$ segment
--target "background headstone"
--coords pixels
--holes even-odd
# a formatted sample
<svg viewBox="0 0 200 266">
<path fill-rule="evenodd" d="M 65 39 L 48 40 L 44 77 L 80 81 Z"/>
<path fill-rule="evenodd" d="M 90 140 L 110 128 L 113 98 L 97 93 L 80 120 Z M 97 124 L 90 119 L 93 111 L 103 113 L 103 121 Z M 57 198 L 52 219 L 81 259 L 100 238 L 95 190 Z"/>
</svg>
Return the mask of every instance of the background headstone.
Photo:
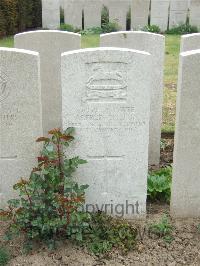
<svg viewBox="0 0 200 266">
<path fill-rule="evenodd" d="M 198 0 L 190 0 L 190 25 L 195 26 L 197 26 L 200 31 L 200 1 Z"/>
<path fill-rule="evenodd" d="M 189 1 L 187 0 L 171 0 L 170 5 L 170 9 L 169 24 L 169 28 L 170 28 L 183 24 L 187 23 L 186 22 L 187 17 L 188 13 Z"/>
<path fill-rule="evenodd" d="M 77 180 L 81 183 L 90 185 L 86 195 L 86 203 L 95 207 L 97 203 L 100 210 L 106 204 L 113 204 L 113 214 L 117 214 L 118 211 L 124 207 L 124 217 L 128 218 L 141 217 L 145 215 L 146 205 L 148 159 L 150 96 L 152 72 L 150 54 L 143 52 L 120 48 L 97 48 L 65 53 L 62 56 L 62 71 L 63 127 L 75 127 L 76 131 L 76 139 L 67 153 L 71 155 L 77 155 L 88 160 L 88 164 L 83 167 L 76 174 Z M 126 212 L 127 204 L 137 204 L 138 201 L 138 213 L 133 214 L 131 205 Z M 112 210 L 108 208 L 107 212 L 112 214 Z"/>
<path fill-rule="evenodd" d="M 35 142 L 38 137 L 42 135 L 41 100 L 39 69 L 39 57 L 38 53 L 16 49 L 12 49 L 0 48 L 0 207 L 4 207 L 9 199 L 14 197 L 13 185 L 21 178 L 29 178 L 32 168 L 35 166 L 36 158 L 39 154 L 39 146 Z"/>
<path fill-rule="evenodd" d="M 181 36 L 181 52 L 184 52 L 193 50 L 200 49 L 200 33 L 196 33 L 192 34 L 189 34 Z"/>
<path fill-rule="evenodd" d="M 118 25 L 121 30 L 126 30 L 126 22 L 127 16 L 130 6 L 130 1 L 124 0 L 110 0 L 108 1 L 109 13 L 109 21 L 112 22 L 117 22 Z"/>
<path fill-rule="evenodd" d="M 106 47 L 118 47 L 135 49 L 148 52 L 152 55 L 153 64 L 152 69 L 154 75 L 152 92 L 151 101 L 150 129 L 149 152 L 149 164 L 159 164 L 160 156 L 160 141 L 161 137 L 162 115 L 163 91 L 163 80 L 165 48 L 165 37 L 162 35 L 143 32 L 135 31 L 137 32 L 120 32 L 108 34 L 101 35 L 100 40 L 100 45 Z M 144 73 L 144 79 L 145 77 L 145 71 Z"/>
<path fill-rule="evenodd" d="M 171 202 L 171 212 L 174 217 L 200 217 L 200 160 L 199 162 L 200 154 L 200 99 L 200 55 L 200 49 L 187 52 L 181 53 L 180 58 L 179 81 L 178 88 L 176 124 L 175 141 L 174 155 Z"/>
<path fill-rule="evenodd" d="M 84 9 L 84 2 L 81 0 L 63 0 L 64 2 L 64 16 L 65 24 L 69 24 L 79 29 L 82 29 L 82 13 Z"/>
<path fill-rule="evenodd" d="M 101 1 L 99 0 L 87 0 L 85 1 L 84 12 L 84 27 L 85 29 L 93 27 L 101 27 L 101 14 L 102 8 L 103 6 Z"/>
<path fill-rule="evenodd" d="M 60 7 L 64 9 L 64 0 L 60 0 Z"/>
<path fill-rule="evenodd" d="M 50 29 L 54 30 L 55 29 L 59 29 L 60 25 L 60 0 L 42 0 L 42 25 L 44 29 Z"/>
<path fill-rule="evenodd" d="M 40 56 L 41 70 L 41 81 L 42 99 L 43 121 L 43 126 L 44 134 L 46 134 L 50 129 L 61 126 L 61 112 L 62 108 L 61 91 L 61 53 L 65 52 L 70 50 L 79 49 L 81 45 L 81 38 L 79 34 L 72 33 L 59 31 L 34 31 L 32 32 L 27 32 L 15 35 L 15 48 L 21 48 L 31 50 L 39 52 Z"/>
<path fill-rule="evenodd" d="M 168 26 L 169 8 L 170 0 L 151 0 L 151 25 L 158 25 L 161 30 L 162 31 L 166 31 Z"/>
<path fill-rule="evenodd" d="M 149 10 L 150 6 L 150 0 L 132 0 L 131 3 L 131 21 L 132 29 L 141 29 L 145 26 L 148 25 Z"/>
</svg>

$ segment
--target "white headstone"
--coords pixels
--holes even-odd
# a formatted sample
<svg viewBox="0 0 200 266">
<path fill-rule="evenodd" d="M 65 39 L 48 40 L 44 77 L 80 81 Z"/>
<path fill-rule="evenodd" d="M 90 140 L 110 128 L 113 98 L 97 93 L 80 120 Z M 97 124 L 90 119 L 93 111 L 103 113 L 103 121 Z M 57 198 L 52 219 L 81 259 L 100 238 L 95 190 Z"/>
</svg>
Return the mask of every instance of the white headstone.
<svg viewBox="0 0 200 266">
<path fill-rule="evenodd" d="M 186 19 L 187 19 L 189 3 L 188 0 L 171 0 L 170 5 L 170 9 L 169 24 L 169 28 L 171 28 L 179 25 L 184 24 L 186 23 Z"/>
<path fill-rule="evenodd" d="M 93 27 L 101 27 L 101 14 L 102 8 L 103 6 L 101 1 L 99 0 L 87 0 L 83 3 L 85 3 L 84 8 L 84 27 L 85 29 Z"/>
<path fill-rule="evenodd" d="M 148 161 L 149 123 L 149 109 L 152 68 L 151 67 L 151 57 L 149 53 L 120 48 L 97 48 L 65 53 L 62 56 L 63 125 L 64 128 L 71 126 L 76 128 L 76 141 L 67 152 L 72 155 L 78 155 L 88 160 L 88 164 L 81 169 L 76 176 L 80 183 L 90 185 L 86 195 L 86 203 L 97 209 L 96 204 L 105 211 L 105 204 L 108 204 L 107 213 L 112 214 L 118 214 L 119 210 L 124 208 L 123 216 L 127 218 L 141 217 L 145 214 L 146 204 Z M 138 205 L 134 211 L 130 205 L 128 209 L 127 204 Z M 113 212 L 111 209 L 111 204 L 113 207 Z"/>
<path fill-rule="evenodd" d="M 131 21 L 132 29 L 141 29 L 145 26 L 148 25 L 148 20 L 150 4 L 150 0 L 132 0 L 131 3 Z"/>
<path fill-rule="evenodd" d="M 126 30 L 126 20 L 127 16 L 130 6 L 130 1 L 128 0 L 110 0 L 108 1 L 109 15 L 109 21 L 112 22 L 116 22 L 121 30 Z"/>
<path fill-rule="evenodd" d="M 160 160 L 160 144 L 161 134 L 162 114 L 163 92 L 163 77 L 164 67 L 165 45 L 165 37 L 162 35 L 137 31 L 133 32 L 121 32 L 101 35 L 100 41 L 100 45 L 106 47 L 119 47 L 135 49 L 148 52 L 152 55 L 153 63 L 152 70 L 154 74 L 153 87 L 151 99 L 150 129 L 149 152 L 149 164 L 154 164 L 158 165 Z M 145 72 L 144 77 L 145 79 Z"/>
<path fill-rule="evenodd" d="M 64 0 L 60 0 L 60 7 L 64 9 Z"/>
<path fill-rule="evenodd" d="M 39 74 L 39 57 L 38 53 L 16 49 L 0 48 L 0 207 L 4 207 L 9 199 L 14 197 L 14 194 L 12 186 L 21 178 L 29 178 L 32 168 L 35 166 L 36 158 L 39 154 L 38 146 L 35 141 L 40 136 L 42 136 L 41 103 L 40 81 Z"/>
<path fill-rule="evenodd" d="M 193 50 L 200 49 L 200 33 L 196 33 L 192 34 L 182 35 L 181 40 L 181 52 L 184 52 Z"/>
<path fill-rule="evenodd" d="M 42 24 L 43 28 L 52 29 L 52 30 L 57 29 L 60 27 L 60 0 L 42 0 Z"/>
<path fill-rule="evenodd" d="M 190 25 L 195 26 L 197 26 L 200 31 L 200 1 L 198 0 L 190 0 Z"/>
<path fill-rule="evenodd" d="M 160 27 L 161 31 L 166 31 L 168 26 L 169 8 L 170 0 L 151 0 L 151 25 L 156 25 Z"/>
<path fill-rule="evenodd" d="M 82 29 L 82 13 L 84 9 L 84 1 L 82 0 L 63 0 L 64 2 L 64 16 L 65 24 L 69 24 L 79 29 Z"/>
<path fill-rule="evenodd" d="M 59 31 L 35 31 L 31 32 L 27 32 L 15 35 L 15 48 L 22 48 L 39 52 L 40 56 L 41 66 L 42 106 L 43 112 L 43 126 L 44 134 L 46 134 L 50 129 L 61 126 L 61 112 L 62 108 L 61 91 L 61 53 L 65 52 L 70 50 L 79 49 L 81 45 L 81 38 L 79 34 L 72 33 Z"/>
<path fill-rule="evenodd" d="M 172 215 L 178 217 L 200 217 L 200 165 L 199 161 L 200 155 L 200 100 L 200 56 L 200 49 L 187 52 L 181 53 L 180 59 L 179 80 L 178 86 L 177 109 L 175 140 L 172 187 L 171 210 Z"/>
</svg>

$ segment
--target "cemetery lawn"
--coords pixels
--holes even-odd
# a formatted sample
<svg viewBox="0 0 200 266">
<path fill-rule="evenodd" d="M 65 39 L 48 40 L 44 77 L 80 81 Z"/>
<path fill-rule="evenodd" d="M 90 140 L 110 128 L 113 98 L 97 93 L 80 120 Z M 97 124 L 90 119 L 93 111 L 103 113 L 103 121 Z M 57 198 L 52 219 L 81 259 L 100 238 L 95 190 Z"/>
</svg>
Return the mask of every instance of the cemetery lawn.
<svg viewBox="0 0 200 266">
<path fill-rule="evenodd" d="M 176 90 L 177 86 L 178 66 L 179 57 L 180 41 L 180 35 L 166 35 L 166 54 L 165 61 L 164 82 L 165 86 L 164 87 L 164 96 L 163 115 L 163 119 L 162 132 L 174 132 L 175 119 L 176 101 Z M 99 35 L 82 35 L 82 48 L 97 47 L 99 46 L 99 39 L 100 41 Z M 8 37 L 0 40 L 0 47 L 13 47 L 13 37 Z"/>
</svg>

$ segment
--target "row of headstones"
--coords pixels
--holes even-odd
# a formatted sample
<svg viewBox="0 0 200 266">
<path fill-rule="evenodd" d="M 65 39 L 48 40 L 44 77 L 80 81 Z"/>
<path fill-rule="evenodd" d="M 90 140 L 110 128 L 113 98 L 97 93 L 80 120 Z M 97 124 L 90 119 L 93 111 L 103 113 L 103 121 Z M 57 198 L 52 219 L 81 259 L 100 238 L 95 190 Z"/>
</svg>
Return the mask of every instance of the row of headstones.
<svg viewBox="0 0 200 266">
<path fill-rule="evenodd" d="M 80 183 L 88 183 L 90 187 L 87 196 L 87 202 L 101 208 L 106 205 L 111 205 L 112 209 L 120 204 L 128 211 L 123 216 L 131 217 L 144 215 L 146 208 L 146 183 L 148 168 L 148 151 L 149 153 L 149 163 L 159 164 L 160 129 L 161 125 L 163 81 L 164 37 L 160 35 L 141 32 L 124 32 L 108 34 L 101 36 L 101 46 L 108 46 L 104 48 L 88 49 L 65 52 L 80 48 L 80 35 L 76 34 L 56 31 L 37 31 L 15 35 L 15 47 L 34 51 L 0 48 L 0 106 L 1 110 L 0 137 L 0 189 L 1 205 L 5 204 L 6 200 L 12 196 L 12 184 L 22 176 L 27 176 L 34 164 L 40 148 L 34 142 L 37 137 L 46 134 L 48 130 L 59 126 L 64 128 L 71 126 L 76 128 L 76 141 L 69 150 L 69 154 L 77 154 L 88 160 L 88 165 L 80 170 L 77 175 Z M 198 141 L 200 123 L 196 123 L 198 116 L 199 96 L 198 92 L 200 63 L 199 65 L 200 50 L 181 54 L 178 102 L 174 173 L 172 195 L 172 210 L 175 215 L 199 215 L 199 182 L 198 175 L 199 165 L 197 156 L 199 152 Z M 200 47 L 200 34 L 183 37 L 182 52 Z M 134 205 L 138 207 L 137 212 L 132 213 Z M 112 48 L 112 46 L 119 47 L 125 48 Z M 190 118 L 195 115 L 194 121 Z"/>
<path fill-rule="evenodd" d="M 60 6 L 62 6 L 64 10 L 65 23 L 73 25 L 75 27 L 82 29 L 82 16 L 84 11 L 84 29 L 92 27 L 101 26 L 101 12 L 104 5 L 109 9 L 109 17 L 110 21 L 117 21 L 121 29 L 122 30 L 126 30 L 126 25 L 127 13 L 131 7 L 131 28 L 135 30 L 141 29 L 148 24 L 149 16 L 151 25 L 158 25 L 162 31 L 167 30 L 169 23 L 169 28 L 181 24 L 186 23 L 187 18 L 189 15 L 190 24 L 200 28 L 200 0 L 42 0 L 43 28 L 54 29 L 58 29 L 60 25 Z"/>
</svg>

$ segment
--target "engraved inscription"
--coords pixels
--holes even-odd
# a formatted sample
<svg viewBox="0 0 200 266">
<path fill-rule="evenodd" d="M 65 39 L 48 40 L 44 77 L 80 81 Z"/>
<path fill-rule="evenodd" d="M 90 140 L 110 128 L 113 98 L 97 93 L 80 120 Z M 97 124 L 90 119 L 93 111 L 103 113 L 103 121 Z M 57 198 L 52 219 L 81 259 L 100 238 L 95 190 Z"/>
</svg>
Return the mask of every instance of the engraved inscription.
<svg viewBox="0 0 200 266">
<path fill-rule="evenodd" d="M 83 110 L 83 108 L 77 109 L 77 113 L 73 115 L 69 112 L 67 116 L 72 118 L 68 119 L 66 123 L 71 126 L 77 128 L 85 128 L 83 129 L 95 128 L 104 131 L 120 131 L 124 132 L 126 130 L 133 131 L 137 128 L 146 124 L 146 121 L 137 116 L 135 108 L 132 106 L 119 106 L 111 111 L 110 106 L 96 107 L 95 105 L 91 106 L 87 105 Z"/>
<path fill-rule="evenodd" d="M 12 106 L 12 108 L 11 109 L 3 110 L 4 111 L 1 115 L 0 113 L 0 127 L 1 125 L 0 132 L 0 159 L 3 160 L 13 160 L 17 158 L 17 156 L 14 151 L 13 153 L 12 143 L 14 140 L 10 134 L 8 133 L 13 130 L 14 125 L 16 124 L 19 112 L 19 111 L 18 107 Z"/>
<path fill-rule="evenodd" d="M 93 63 L 85 64 L 89 66 L 88 67 L 89 76 L 86 82 L 86 101 L 99 102 L 125 102 L 127 98 L 127 83 L 126 74 L 123 70 L 124 63 L 118 63 L 120 62 L 112 63 L 107 62 L 97 63 Z"/>
<path fill-rule="evenodd" d="M 1 114 L 0 115 L 0 121 L 3 126 L 13 126 L 13 125 L 17 120 L 19 112 L 19 109 L 17 108 L 12 107 L 14 108 L 10 109 L 5 112 Z"/>
<path fill-rule="evenodd" d="M 16 159 L 17 158 L 16 154 L 15 156 L 0 156 L 0 159 L 3 160 L 9 160 Z"/>
<path fill-rule="evenodd" d="M 8 83 L 8 78 L 1 70 L 0 72 L 0 102 L 4 101 L 7 98 L 9 94 L 9 90 L 7 85 Z"/>
<path fill-rule="evenodd" d="M 106 160 L 104 161 L 119 160 L 123 160 L 125 156 L 88 156 L 88 160 L 104 160 L 102 161 Z"/>
</svg>

